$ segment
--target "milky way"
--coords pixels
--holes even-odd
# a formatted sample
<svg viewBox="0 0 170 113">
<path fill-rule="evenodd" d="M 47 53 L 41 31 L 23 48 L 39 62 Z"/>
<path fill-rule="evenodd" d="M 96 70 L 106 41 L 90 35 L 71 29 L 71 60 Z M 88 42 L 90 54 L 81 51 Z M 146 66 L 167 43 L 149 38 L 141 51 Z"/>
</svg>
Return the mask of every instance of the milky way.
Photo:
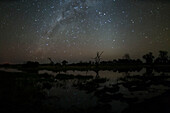
<svg viewBox="0 0 170 113">
<path fill-rule="evenodd" d="M 64 59 L 68 60 L 70 62 L 87 61 L 94 57 L 97 51 L 104 51 L 103 58 L 105 60 L 111 60 L 115 58 L 121 58 L 125 53 L 129 53 L 132 58 L 141 58 L 143 54 L 152 51 L 156 56 L 159 50 L 165 50 L 170 52 L 170 41 L 169 37 L 170 33 L 169 29 L 170 23 L 170 2 L 167 0 L 95 0 L 6 0 L 8 1 L 2 0 L 0 3 L 0 63 L 8 62 L 15 63 L 22 63 L 28 60 L 35 60 L 43 63 L 48 61 L 48 57 L 52 58 L 55 62 L 59 62 Z"/>
</svg>

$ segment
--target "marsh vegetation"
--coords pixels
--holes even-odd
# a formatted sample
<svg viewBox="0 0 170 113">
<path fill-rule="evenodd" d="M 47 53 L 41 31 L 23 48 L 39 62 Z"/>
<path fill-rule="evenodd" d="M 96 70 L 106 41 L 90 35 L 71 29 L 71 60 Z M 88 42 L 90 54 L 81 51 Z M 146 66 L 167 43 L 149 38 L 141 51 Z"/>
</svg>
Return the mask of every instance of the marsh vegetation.
<svg viewBox="0 0 170 113">
<path fill-rule="evenodd" d="M 138 112 L 151 113 L 151 112 L 158 113 L 166 113 L 170 112 L 169 106 L 170 102 L 170 68 L 169 61 L 168 57 L 161 57 L 166 55 L 161 55 L 154 60 L 151 53 L 144 55 L 143 58 L 148 60 L 144 63 L 139 59 L 130 59 L 129 55 L 127 54 L 121 59 L 110 61 L 100 61 L 100 55 L 98 52 L 98 57 L 95 58 L 95 62 L 84 63 L 82 62 L 74 64 L 69 64 L 65 59 L 62 64 L 58 63 L 54 63 L 51 58 L 49 58 L 50 64 L 39 64 L 38 62 L 34 62 L 30 61 L 25 64 L 19 65 L 1 65 L 0 72 L 0 105 L 1 107 L 0 112 L 3 113 L 16 112 L 21 113 L 45 113 L 49 112 L 54 113 L 80 113 L 78 112 L 86 113 L 90 113 L 94 112 L 99 113 L 134 113 Z"/>
</svg>

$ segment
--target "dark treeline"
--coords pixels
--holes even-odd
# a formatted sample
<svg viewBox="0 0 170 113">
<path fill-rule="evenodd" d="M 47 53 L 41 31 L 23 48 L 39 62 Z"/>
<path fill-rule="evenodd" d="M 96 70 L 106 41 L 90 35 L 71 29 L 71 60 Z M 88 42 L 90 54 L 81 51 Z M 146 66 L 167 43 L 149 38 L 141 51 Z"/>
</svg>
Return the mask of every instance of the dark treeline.
<svg viewBox="0 0 170 113">
<path fill-rule="evenodd" d="M 134 59 L 130 58 L 130 55 L 129 54 L 125 54 L 121 59 L 115 59 L 108 61 L 100 61 L 101 59 L 101 55 L 103 52 L 99 55 L 99 52 L 97 52 L 97 54 L 95 58 L 94 57 L 94 61 L 85 62 L 79 61 L 81 62 L 77 63 L 68 64 L 68 61 L 64 60 L 60 63 L 53 64 L 59 66 L 65 65 L 74 66 L 93 66 L 98 65 L 103 66 L 107 65 L 105 66 L 120 65 L 144 65 L 142 64 L 151 65 L 170 65 L 170 57 L 168 56 L 168 52 L 166 51 L 159 51 L 159 55 L 157 57 L 153 56 L 152 52 L 150 52 L 142 56 L 143 61 L 140 59 Z"/>
<path fill-rule="evenodd" d="M 108 61 L 98 61 L 94 60 L 96 61 L 82 62 L 82 61 L 78 63 L 69 64 L 72 65 L 82 66 L 97 65 L 95 64 L 104 65 L 110 66 L 115 65 L 131 65 L 129 64 L 134 65 L 132 64 L 136 65 L 136 64 L 140 65 L 144 64 L 149 65 L 170 65 L 170 57 L 168 56 L 168 52 L 166 51 L 159 51 L 159 55 L 157 57 L 153 56 L 152 52 L 150 52 L 142 56 L 142 57 L 144 61 L 144 62 L 140 59 L 134 59 L 130 58 L 130 55 L 129 54 L 125 54 L 121 59 L 115 59 Z M 100 59 L 99 57 L 98 59 Z"/>
<path fill-rule="evenodd" d="M 125 54 L 122 58 L 110 60 L 111 61 L 101 61 L 101 56 L 103 52 L 99 53 L 100 52 L 97 52 L 96 57 L 91 60 L 92 61 L 84 62 L 81 61 L 77 63 L 70 63 L 66 60 L 61 61 L 63 62 L 59 62 L 55 63 L 51 58 L 48 58 L 48 59 L 50 62 L 46 64 L 41 64 L 42 67 L 43 66 L 56 66 L 60 67 L 71 66 L 97 66 L 95 67 L 102 66 L 117 66 L 121 65 L 125 66 L 132 65 L 163 65 L 170 65 L 170 58 L 167 51 L 159 51 L 159 55 L 157 57 L 153 56 L 153 54 L 154 53 L 150 52 L 142 56 L 142 59 L 132 59 L 129 54 Z M 39 62 L 35 61 L 28 61 L 21 66 L 26 67 L 38 67 L 40 64 Z M 3 66 L 8 66 L 11 64 L 3 64 Z"/>
</svg>

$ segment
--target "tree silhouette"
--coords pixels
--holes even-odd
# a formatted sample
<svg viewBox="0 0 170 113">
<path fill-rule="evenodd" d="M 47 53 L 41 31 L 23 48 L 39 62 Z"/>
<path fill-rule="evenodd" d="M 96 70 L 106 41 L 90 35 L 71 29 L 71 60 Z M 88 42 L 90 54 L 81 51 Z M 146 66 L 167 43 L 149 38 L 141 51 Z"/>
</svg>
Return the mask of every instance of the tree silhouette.
<svg viewBox="0 0 170 113">
<path fill-rule="evenodd" d="M 66 66 L 68 62 L 69 61 L 63 60 L 62 63 L 63 66 Z"/>
<path fill-rule="evenodd" d="M 54 63 L 51 58 L 48 58 L 49 62 L 50 60 L 50 65 L 54 65 Z"/>
<path fill-rule="evenodd" d="M 159 55 L 157 59 L 156 58 L 155 63 L 160 64 L 164 64 L 168 63 L 168 52 L 166 51 L 159 51 Z"/>
<path fill-rule="evenodd" d="M 143 59 L 145 59 L 147 64 L 152 64 L 154 59 L 154 57 L 152 53 L 153 52 L 149 52 L 149 53 L 143 56 Z"/>
<path fill-rule="evenodd" d="M 100 63 L 101 57 L 102 53 L 103 54 L 103 50 L 100 54 L 100 52 L 97 52 L 96 57 L 92 59 L 95 59 L 95 63 L 97 67 Z"/>
<path fill-rule="evenodd" d="M 26 64 L 22 65 L 25 67 L 32 67 L 30 68 L 38 67 L 39 66 L 39 62 L 27 61 Z"/>
<path fill-rule="evenodd" d="M 127 52 L 123 57 L 123 59 L 130 60 L 131 59 L 129 54 Z"/>
</svg>

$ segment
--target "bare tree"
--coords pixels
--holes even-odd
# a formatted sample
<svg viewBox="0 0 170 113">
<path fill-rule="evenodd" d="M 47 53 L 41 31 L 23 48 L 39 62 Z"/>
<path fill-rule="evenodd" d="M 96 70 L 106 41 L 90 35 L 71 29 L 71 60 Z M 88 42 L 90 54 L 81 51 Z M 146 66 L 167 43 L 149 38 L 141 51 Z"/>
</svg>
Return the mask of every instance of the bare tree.
<svg viewBox="0 0 170 113">
<path fill-rule="evenodd" d="M 49 60 L 51 65 L 54 65 L 54 63 L 51 58 L 48 58 L 48 60 Z"/>
<path fill-rule="evenodd" d="M 95 61 L 96 66 L 98 66 L 100 63 L 102 53 L 103 55 L 103 50 L 100 54 L 100 52 L 97 52 L 96 57 L 92 59 L 96 60 Z"/>
</svg>

